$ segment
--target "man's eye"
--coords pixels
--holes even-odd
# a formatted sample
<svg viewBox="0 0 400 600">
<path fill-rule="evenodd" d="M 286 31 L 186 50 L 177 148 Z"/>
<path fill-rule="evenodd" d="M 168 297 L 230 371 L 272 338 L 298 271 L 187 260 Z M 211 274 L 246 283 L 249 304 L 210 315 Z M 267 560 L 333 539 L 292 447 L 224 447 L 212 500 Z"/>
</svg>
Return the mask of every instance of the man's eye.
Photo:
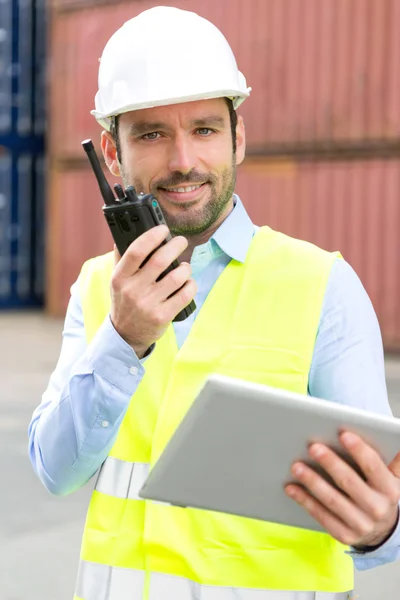
<svg viewBox="0 0 400 600">
<path fill-rule="evenodd" d="M 152 132 L 147 134 L 146 134 L 142 136 L 142 139 L 154 140 L 158 139 L 158 136 L 161 135 L 157 132 Z"/>
<path fill-rule="evenodd" d="M 212 132 L 213 134 L 213 130 L 209 128 L 200 128 L 196 131 L 202 136 L 209 136 Z"/>
</svg>

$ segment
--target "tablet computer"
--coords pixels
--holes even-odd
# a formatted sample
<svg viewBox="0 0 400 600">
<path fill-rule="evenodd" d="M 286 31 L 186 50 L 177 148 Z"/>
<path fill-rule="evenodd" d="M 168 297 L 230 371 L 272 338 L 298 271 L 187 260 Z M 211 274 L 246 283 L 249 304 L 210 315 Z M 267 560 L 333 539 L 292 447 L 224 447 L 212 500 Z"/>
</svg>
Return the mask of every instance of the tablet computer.
<svg viewBox="0 0 400 600">
<path fill-rule="evenodd" d="M 382 416 L 323 400 L 220 375 L 212 375 L 208 379 L 149 474 L 139 493 L 140 497 L 168 503 L 178 506 L 218 511 L 319 531 L 324 530 L 307 512 L 284 494 L 284 485 L 293 479 L 290 470 L 294 460 L 302 460 L 315 467 L 307 452 L 307 447 L 311 442 L 320 441 L 338 451 L 349 463 L 354 464 L 338 442 L 338 433 L 343 429 L 352 430 L 373 445 L 388 464 L 400 450 L 400 419 Z"/>
</svg>

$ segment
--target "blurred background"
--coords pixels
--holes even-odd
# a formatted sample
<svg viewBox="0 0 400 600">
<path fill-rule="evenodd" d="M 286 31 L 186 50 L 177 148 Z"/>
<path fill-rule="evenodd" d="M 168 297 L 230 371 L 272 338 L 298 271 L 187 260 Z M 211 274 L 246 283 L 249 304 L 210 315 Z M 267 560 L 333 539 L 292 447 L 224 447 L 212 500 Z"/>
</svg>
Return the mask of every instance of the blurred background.
<svg viewBox="0 0 400 600">
<path fill-rule="evenodd" d="M 254 221 L 313 242 L 329 250 L 339 249 L 361 278 L 377 311 L 385 346 L 389 395 L 394 413 L 400 417 L 400 216 L 400 0 L 181 0 L 158 2 L 143 0 L 0 0 L 0 375 L 6 386 L 0 402 L 0 467 L 6 485 L 0 499 L 0 572 L 0 600 L 66 599 L 71 597 L 89 488 L 66 499 L 51 498 L 35 478 L 27 459 L 26 427 L 58 357 L 62 325 L 71 286 L 86 258 L 111 250 L 112 242 L 102 214 L 99 192 L 80 141 L 91 136 L 99 151 L 100 128 L 90 114 L 96 94 L 98 59 L 107 40 L 124 21 L 159 3 L 196 11 L 219 27 L 228 39 L 253 93 L 238 111 L 245 118 L 248 156 L 238 172 L 237 190 Z M 357 593 L 366 600 L 398 598 L 400 563 L 357 575 Z"/>
</svg>

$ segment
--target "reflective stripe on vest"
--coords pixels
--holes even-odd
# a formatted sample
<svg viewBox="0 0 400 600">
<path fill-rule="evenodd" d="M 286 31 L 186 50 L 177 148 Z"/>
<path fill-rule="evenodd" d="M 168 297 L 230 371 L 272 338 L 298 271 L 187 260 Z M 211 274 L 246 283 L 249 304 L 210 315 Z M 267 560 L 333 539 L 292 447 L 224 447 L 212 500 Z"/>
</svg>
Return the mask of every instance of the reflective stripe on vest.
<svg viewBox="0 0 400 600">
<path fill-rule="evenodd" d="M 144 571 L 116 568 L 111 567 L 97 563 L 93 563 L 81 561 L 76 586 L 76 597 L 85 600 L 142 600 L 144 587 L 145 576 Z"/>
<path fill-rule="evenodd" d="M 148 597 L 146 600 L 350 600 L 352 592 L 333 593 L 323 592 L 285 591 L 238 588 L 204 585 L 181 578 L 159 573 L 151 573 Z M 75 600 L 142 600 L 143 596 L 145 577 L 144 571 L 116 568 L 105 565 L 81 561 L 77 584 Z"/>
<path fill-rule="evenodd" d="M 95 488 L 97 491 L 107 495 L 125 499 L 136 500 L 140 499 L 138 493 L 142 486 L 149 472 L 149 464 L 143 463 L 134 463 L 119 460 L 113 457 L 108 457 L 104 463 L 99 473 Z"/>
</svg>

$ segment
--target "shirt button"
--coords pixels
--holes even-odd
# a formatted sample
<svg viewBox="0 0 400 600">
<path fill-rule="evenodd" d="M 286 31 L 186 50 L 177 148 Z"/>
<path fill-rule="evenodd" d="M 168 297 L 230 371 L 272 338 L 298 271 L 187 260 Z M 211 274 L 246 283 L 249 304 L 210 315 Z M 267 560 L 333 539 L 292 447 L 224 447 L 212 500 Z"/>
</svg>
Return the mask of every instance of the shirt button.
<svg viewBox="0 0 400 600">
<path fill-rule="evenodd" d="M 129 373 L 132 375 L 136 375 L 138 372 L 138 368 L 136 367 L 132 367 L 129 369 Z"/>
<path fill-rule="evenodd" d="M 102 421 L 101 425 L 103 428 L 107 428 L 109 426 L 109 422 L 107 420 L 103 420 L 105 421 Z"/>
</svg>

